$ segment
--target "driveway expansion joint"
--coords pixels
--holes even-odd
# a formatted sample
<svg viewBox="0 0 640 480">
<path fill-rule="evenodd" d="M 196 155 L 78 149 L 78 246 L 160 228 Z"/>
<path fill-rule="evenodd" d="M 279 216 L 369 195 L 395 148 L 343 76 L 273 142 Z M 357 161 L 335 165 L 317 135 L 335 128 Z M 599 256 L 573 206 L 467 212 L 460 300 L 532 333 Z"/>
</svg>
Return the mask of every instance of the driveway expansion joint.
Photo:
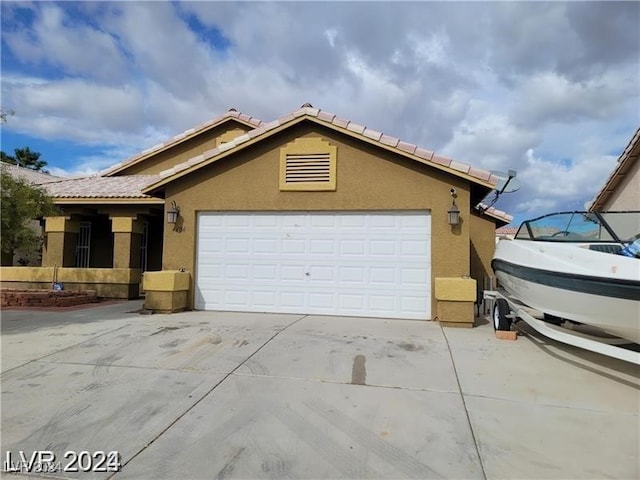
<svg viewBox="0 0 640 480">
<path fill-rule="evenodd" d="M 477 457 L 481 470 L 484 479 L 487 480 L 487 476 L 480 450 L 476 433 L 474 430 L 472 425 L 468 407 L 465 400 L 465 395 L 463 392 L 455 362 L 452 350 L 445 332 L 445 328 L 441 326 L 440 328 L 444 337 L 446 343 L 455 377 L 458 387 L 458 392 L 462 402 L 466 417 L 467 422 L 475 447 Z"/>
</svg>

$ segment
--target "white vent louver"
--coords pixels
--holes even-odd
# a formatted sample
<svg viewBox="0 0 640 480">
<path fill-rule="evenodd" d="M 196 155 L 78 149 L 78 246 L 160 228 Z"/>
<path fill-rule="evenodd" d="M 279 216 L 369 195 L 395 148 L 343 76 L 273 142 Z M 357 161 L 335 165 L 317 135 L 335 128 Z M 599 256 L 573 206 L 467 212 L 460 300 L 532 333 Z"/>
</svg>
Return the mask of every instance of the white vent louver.
<svg viewBox="0 0 640 480">
<path fill-rule="evenodd" d="M 331 179 L 330 153 L 322 153 L 320 154 L 286 154 L 285 183 L 322 182 L 330 183 Z"/>
</svg>

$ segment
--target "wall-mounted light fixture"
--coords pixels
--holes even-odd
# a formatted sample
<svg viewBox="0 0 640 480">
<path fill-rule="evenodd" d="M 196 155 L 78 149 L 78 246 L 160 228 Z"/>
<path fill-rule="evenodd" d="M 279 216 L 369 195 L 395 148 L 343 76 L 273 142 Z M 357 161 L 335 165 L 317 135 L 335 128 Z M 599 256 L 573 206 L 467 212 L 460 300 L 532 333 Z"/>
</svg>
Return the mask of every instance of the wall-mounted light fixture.
<svg viewBox="0 0 640 480">
<path fill-rule="evenodd" d="M 450 191 L 452 198 L 452 204 L 448 211 L 448 223 L 453 226 L 454 225 L 458 225 L 460 220 L 460 211 L 455 202 L 456 196 L 457 198 L 457 193 L 456 189 L 452 187 Z"/>
<path fill-rule="evenodd" d="M 459 223 L 459 218 L 460 212 L 454 200 L 452 205 L 448 211 L 448 223 L 451 225 L 458 225 Z"/>
<path fill-rule="evenodd" d="M 179 216 L 180 212 L 180 208 L 177 206 L 175 201 L 172 201 L 171 206 L 167 211 L 167 223 L 170 224 L 175 225 Z"/>
</svg>

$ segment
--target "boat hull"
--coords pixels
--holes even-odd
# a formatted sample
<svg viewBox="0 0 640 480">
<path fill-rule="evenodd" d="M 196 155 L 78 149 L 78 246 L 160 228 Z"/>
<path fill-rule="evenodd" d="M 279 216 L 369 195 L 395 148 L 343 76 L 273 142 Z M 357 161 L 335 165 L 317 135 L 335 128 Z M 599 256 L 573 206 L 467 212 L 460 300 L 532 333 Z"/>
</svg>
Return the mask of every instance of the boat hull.
<svg viewBox="0 0 640 480">
<path fill-rule="evenodd" d="M 619 256 L 595 252 L 589 252 L 580 248 L 516 241 L 499 241 L 492 265 L 501 286 L 510 296 L 528 306 L 547 314 L 598 328 L 610 334 L 640 343 L 640 261 Z M 618 275 L 603 274 L 614 270 Z"/>
</svg>

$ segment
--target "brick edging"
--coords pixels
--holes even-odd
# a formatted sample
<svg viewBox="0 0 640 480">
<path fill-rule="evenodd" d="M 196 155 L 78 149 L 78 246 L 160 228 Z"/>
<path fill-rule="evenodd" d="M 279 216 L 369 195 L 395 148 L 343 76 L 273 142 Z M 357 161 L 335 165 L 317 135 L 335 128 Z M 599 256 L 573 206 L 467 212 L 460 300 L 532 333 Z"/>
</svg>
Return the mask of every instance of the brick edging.
<svg viewBox="0 0 640 480">
<path fill-rule="evenodd" d="M 66 307 L 98 302 L 99 300 L 95 291 L 57 291 L 13 289 L 0 289 L 1 307 Z"/>
</svg>

